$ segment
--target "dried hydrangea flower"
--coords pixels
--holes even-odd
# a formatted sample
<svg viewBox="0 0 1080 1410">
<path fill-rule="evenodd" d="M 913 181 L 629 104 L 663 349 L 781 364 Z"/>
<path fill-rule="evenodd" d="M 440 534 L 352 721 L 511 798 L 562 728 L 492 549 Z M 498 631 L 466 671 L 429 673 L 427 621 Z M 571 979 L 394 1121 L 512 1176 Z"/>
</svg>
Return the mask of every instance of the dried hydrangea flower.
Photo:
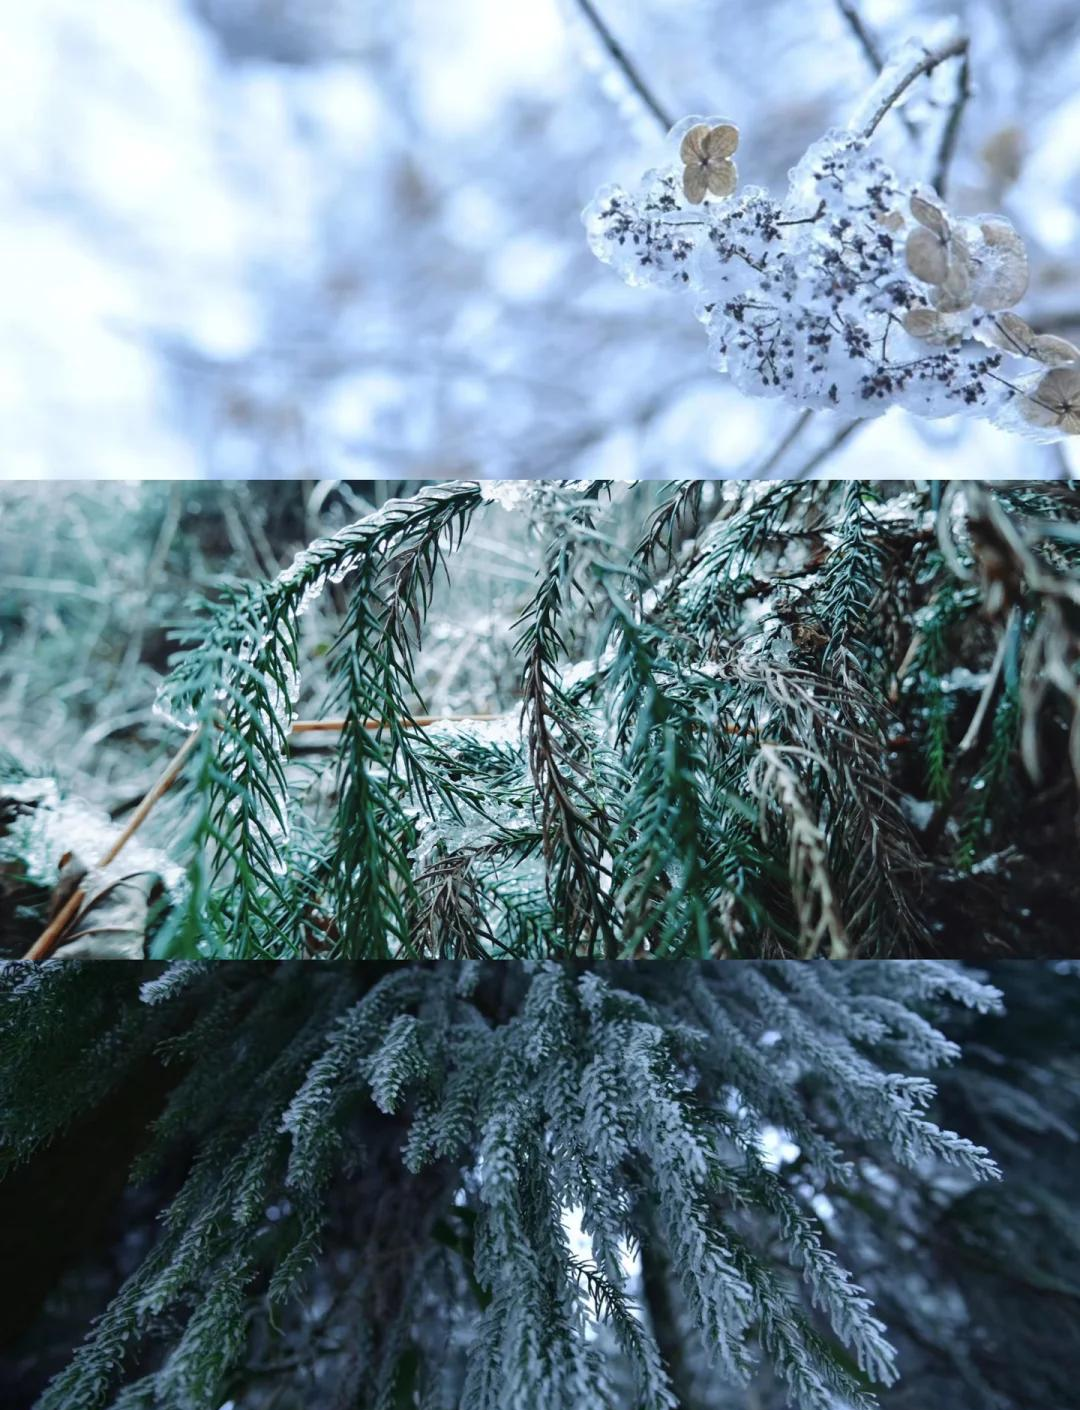
<svg viewBox="0 0 1080 1410">
<path fill-rule="evenodd" d="M 1080 364 L 1066 367 L 1058 367 L 1046 373 L 1035 388 L 1021 403 L 1021 414 L 1028 423 L 1037 427 L 1058 428 L 1070 435 L 1080 434 Z"/>
<path fill-rule="evenodd" d="M 686 117 L 671 133 L 683 161 L 645 173 L 637 188 L 604 187 L 584 213 L 591 249 L 633 286 L 655 286 L 688 296 L 708 335 L 710 361 L 742 392 L 867 418 L 898 405 L 919 416 L 970 415 L 1043 441 L 1074 433 L 1071 382 L 1040 380 L 1053 370 L 1080 375 L 1080 350 L 1064 339 L 1038 334 L 1008 309 L 1027 290 L 1028 264 L 1023 242 L 1008 221 L 995 215 L 955 218 L 932 191 L 907 184 L 887 167 L 860 133 L 832 132 L 811 145 L 792 171 L 782 200 L 753 186 L 705 207 L 698 219 L 686 220 L 686 207 L 734 191 L 737 127 L 725 117 Z M 1008 367 L 1006 359 L 1027 361 L 1027 370 Z"/>
<path fill-rule="evenodd" d="M 1050 334 L 1036 334 L 1024 319 L 1012 313 L 1003 312 L 987 326 L 980 330 L 985 340 L 994 346 L 1014 354 L 1032 358 L 1051 368 L 1064 367 L 1074 364 L 1080 364 L 1080 347 L 1065 338 Z"/>
<path fill-rule="evenodd" d="M 909 208 L 918 224 L 908 237 L 905 256 L 910 273 L 933 287 L 932 304 L 943 312 L 959 312 L 975 306 L 988 310 L 1004 310 L 1017 303 L 1026 291 L 1029 277 L 1027 253 L 1021 238 L 1012 225 L 1002 217 L 988 217 L 975 224 L 953 223 L 942 206 L 919 194 L 912 195 Z"/>
<path fill-rule="evenodd" d="M 729 196 L 734 192 L 737 182 L 737 168 L 730 158 L 738 147 L 739 133 L 735 125 L 724 123 L 711 128 L 706 124 L 697 124 L 684 135 L 680 148 L 680 156 L 685 165 L 683 176 L 683 189 L 686 199 L 694 205 L 703 202 L 707 193 L 720 198 Z"/>
<path fill-rule="evenodd" d="M 1029 269 L 1027 253 L 1022 239 L 1011 223 L 1001 217 L 992 217 L 979 221 L 982 240 L 981 258 L 976 268 L 972 300 L 977 306 L 989 310 L 1005 310 L 1016 304 L 1026 292 L 1029 281 Z"/>
<path fill-rule="evenodd" d="M 943 285 L 948 275 L 951 261 L 950 240 L 951 232 L 947 216 L 942 208 L 916 194 L 911 196 L 910 209 L 919 226 L 907 237 L 906 258 L 909 270 L 921 281 L 935 286 Z"/>
<path fill-rule="evenodd" d="M 924 305 L 913 305 L 905 314 L 902 320 L 905 331 L 911 336 L 935 346 L 955 345 L 961 342 L 966 330 L 966 324 L 949 313 Z"/>
</svg>

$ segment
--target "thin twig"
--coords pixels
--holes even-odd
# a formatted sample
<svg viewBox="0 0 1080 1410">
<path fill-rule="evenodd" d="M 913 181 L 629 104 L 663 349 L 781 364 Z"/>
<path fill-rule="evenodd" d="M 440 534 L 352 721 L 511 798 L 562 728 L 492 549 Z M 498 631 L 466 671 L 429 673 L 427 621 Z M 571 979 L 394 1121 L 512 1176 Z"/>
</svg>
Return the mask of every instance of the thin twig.
<svg viewBox="0 0 1080 1410">
<path fill-rule="evenodd" d="M 805 409 L 798 417 L 776 446 L 754 471 L 752 479 L 766 479 L 791 446 L 802 434 L 815 415 L 812 409 Z"/>
<path fill-rule="evenodd" d="M 812 215 L 802 218 L 786 220 L 779 220 L 775 222 L 776 226 L 781 227 L 795 226 L 804 224 L 815 223 L 823 216 L 827 208 L 827 204 L 824 198 L 822 198 L 816 210 Z"/>
<path fill-rule="evenodd" d="M 916 79 L 930 73 L 948 59 L 968 55 L 969 42 L 967 36 L 958 36 L 938 48 L 924 51 L 923 58 L 906 71 L 882 101 L 861 134 L 864 138 L 870 138 L 886 115 Z"/>
<path fill-rule="evenodd" d="M 862 420 L 853 420 L 845 425 L 831 437 L 829 441 L 810 456 L 795 473 L 788 477 L 793 480 L 805 480 L 810 478 L 815 470 L 827 459 L 861 427 L 866 423 Z"/>
<path fill-rule="evenodd" d="M 86 894 L 84 890 L 78 889 L 72 893 L 68 900 L 46 928 L 38 939 L 23 957 L 24 961 L 37 961 L 46 958 L 80 910 Z"/>
<path fill-rule="evenodd" d="M 155 784 L 150 789 L 115 842 L 98 864 L 99 869 L 106 867 L 113 861 L 146 819 L 153 808 L 160 799 L 168 791 L 179 776 L 199 737 L 199 731 L 194 731 L 189 736 Z"/>
<path fill-rule="evenodd" d="M 100 871 L 112 863 L 142 825 L 155 805 L 173 785 L 180 774 L 199 736 L 200 731 L 194 731 L 186 740 L 159 778 L 147 793 L 124 829 L 96 865 L 95 869 Z M 64 906 L 23 958 L 28 961 L 45 959 L 55 947 L 70 924 L 78 914 L 86 894 L 84 890 L 76 890 Z"/>
<path fill-rule="evenodd" d="M 462 721 L 487 721 L 501 717 L 490 713 L 424 716 L 412 717 L 410 721 L 401 721 L 423 728 L 442 723 L 452 723 Z M 295 734 L 325 732 L 339 732 L 345 728 L 346 722 L 344 718 L 324 720 L 304 720 L 295 722 L 292 726 L 291 732 Z M 364 720 L 364 728 L 373 731 L 385 728 L 388 721 L 381 719 Z"/>
<path fill-rule="evenodd" d="M 1019 608 L 1013 606 L 1001 635 L 992 665 L 972 719 L 964 736 L 957 749 L 958 756 L 966 755 L 976 746 L 988 715 L 1004 670 L 1008 647 L 1019 626 Z"/>
<path fill-rule="evenodd" d="M 866 24 L 854 0 L 837 0 L 837 7 L 874 71 L 879 74 L 884 65 L 881 51 Z M 900 118 L 909 134 L 914 140 L 918 135 L 918 130 L 916 126 L 906 114 L 902 113 Z"/>
<path fill-rule="evenodd" d="M 969 58 L 966 51 L 962 58 L 957 77 L 956 92 L 941 137 L 935 162 L 932 183 L 939 196 L 945 197 L 949 171 L 954 156 L 964 109 L 971 95 Z"/>
<path fill-rule="evenodd" d="M 636 67 L 612 33 L 591 0 L 577 0 L 578 6 L 615 63 L 639 97 L 657 120 L 666 134 L 674 124 L 675 119 L 658 101 Z"/>
<path fill-rule="evenodd" d="M 872 67 L 879 73 L 883 66 L 882 56 L 873 37 L 865 24 L 857 7 L 851 0 L 837 0 L 837 7 L 859 44 Z"/>
</svg>

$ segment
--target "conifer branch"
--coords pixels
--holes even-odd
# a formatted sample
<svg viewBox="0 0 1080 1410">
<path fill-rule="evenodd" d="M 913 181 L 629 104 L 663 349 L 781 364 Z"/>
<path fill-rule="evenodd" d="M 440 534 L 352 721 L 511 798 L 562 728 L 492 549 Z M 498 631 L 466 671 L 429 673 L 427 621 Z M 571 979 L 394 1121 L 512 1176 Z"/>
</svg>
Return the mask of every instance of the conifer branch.
<svg viewBox="0 0 1080 1410">
<path fill-rule="evenodd" d="M 539 559 L 537 589 L 505 639 L 520 668 L 521 711 L 423 714 L 421 686 L 431 665 L 423 628 L 443 571 L 485 496 L 479 486 L 440 486 L 314 546 L 275 584 L 231 590 L 212 606 L 162 695 L 163 708 L 191 731 L 183 752 L 127 825 L 137 830 L 168 784 L 181 781 L 186 831 L 174 850 L 187 879 L 168 893 L 154 941 L 164 954 L 371 956 L 500 954 L 773 956 L 847 952 L 859 957 L 926 953 L 948 888 L 1016 845 L 1017 807 L 1038 810 L 1047 765 L 1080 775 L 1077 613 L 1080 608 L 1080 503 L 1074 493 L 1019 485 L 957 485 L 940 498 L 922 486 L 777 481 L 716 487 L 700 482 L 606 494 L 603 485 L 540 485 L 527 493 Z M 303 604 L 335 574 L 344 578 L 338 639 L 329 654 L 327 717 L 297 719 Z M 1005 906 L 1011 944 L 1023 951 L 1021 925 Z M 500 693 L 480 680 L 481 700 Z"/>
</svg>

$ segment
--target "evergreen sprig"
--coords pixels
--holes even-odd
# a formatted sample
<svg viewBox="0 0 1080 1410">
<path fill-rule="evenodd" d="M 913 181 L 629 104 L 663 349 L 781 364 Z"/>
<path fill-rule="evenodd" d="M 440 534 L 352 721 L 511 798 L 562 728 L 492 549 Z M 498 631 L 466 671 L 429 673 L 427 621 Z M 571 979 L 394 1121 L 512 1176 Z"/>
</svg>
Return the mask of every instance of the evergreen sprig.
<svg viewBox="0 0 1080 1410">
<path fill-rule="evenodd" d="M 291 1365 L 321 1370 L 324 1398 L 352 1383 L 357 1406 L 453 1404 L 469 1410 L 532 1405 L 568 1410 L 587 1404 L 671 1410 L 685 1398 L 667 1316 L 677 1316 L 720 1381 L 746 1385 L 764 1367 L 783 1381 L 798 1410 L 834 1410 L 836 1397 L 867 1410 L 895 1374 L 894 1355 L 869 1301 L 836 1256 L 813 1208 L 820 1192 L 859 1199 L 868 1158 L 918 1184 L 949 1164 L 953 1189 L 996 1176 L 987 1151 L 931 1119 L 932 1073 L 958 1055 L 935 1021 L 945 1005 L 997 1011 L 999 993 L 963 968 L 942 964 L 515 964 L 274 965 L 98 966 L 57 960 L 0 969 L 0 1097 L 9 1159 L 25 1163 L 123 1094 L 137 1064 L 159 1071 L 164 1103 L 140 1142 L 135 1178 L 160 1201 L 160 1231 L 36 1409 L 203 1408 L 241 1394 L 268 1362 L 283 1367 L 275 1382 L 288 1395 Z M 768 1161 L 761 1134 L 777 1124 L 804 1155 L 797 1171 Z M 72 1024 L 85 1051 L 70 1067 L 35 1061 L 42 1044 L 64 1045 Z M 571 1242 L 572 1215 L 587 1247 Z"/>
<path fill-rule="evenodd" d="M 185 772 L 187 884 L 158 943 L 161 953 L 351 957 L 526 955 L 886 956 L 934 952 L 961 882 L 980 906 L 996 853 L 1025 858 L 1023 841 L 1009 829 L 1017 808 L 1038 810 L 1050 768 L 1080 777 L 1080 502 L 1071 486 L 955 485 L 948 489 L 856 482 L 638 486 L 546 483 L 513 490 L 515 507 L 528 510 L 539 561 L 536 584 L 507 639 L 520 664 L 520 708 L 490 721 L 420 724 L 424 621 L 471 521 L 502 493 L 476 484 L 437 484 L 313 545 L 270 585 L 226 588 L 208 605 L 162 695 L 162 710 L 199 734 Z M 341 713 L 331 767 L 316 774 L 293 755 L 290 740 L 305 652 L 299 629 L 306 606 L 332 582 L 346 601 L 329 658 L 328 708 Z M 1020 916 L 1009 921 L 1009 944 L 1022 946 Z"/>
</svg>

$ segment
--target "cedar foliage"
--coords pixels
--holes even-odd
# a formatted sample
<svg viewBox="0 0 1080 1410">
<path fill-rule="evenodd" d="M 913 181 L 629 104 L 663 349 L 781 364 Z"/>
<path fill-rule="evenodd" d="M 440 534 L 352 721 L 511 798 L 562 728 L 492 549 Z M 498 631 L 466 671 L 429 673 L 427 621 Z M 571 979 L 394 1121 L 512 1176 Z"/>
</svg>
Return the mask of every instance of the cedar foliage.
<svg viewBox="0 0 1080 1410">
<path fill-rule="evenodd" d="M 913 1257 L 901 1231 L 857 1227 L 878 1202 L 925 1229 L 944 1198 L 956 1201 L 999 1173 L 986 1150 L 932 1120 L 933 1073 L 960 1055 L 941 1027 L 962 1012 L 997 1013 L 1000 992 L 964 968 L 946 963 L 570 965 L 524 963 L 368 965 L 103 965 L 58 961 L 0 969 L 4 1183 L 63 1141 L 150 1067 L 165 1073 L 158 1112 L 140 1141 L 132 1174 L 134 1196 L 160 1211 L 156 1233 L 131 1232 L 122 1284 L 37 1408 L 207 1410 L 233 1396 L 254 1407 L 304 1398 L 346 1406 L 712 1407 L 749 1382 L 803 1410 L 872 1406 L 898 1370 L 886 1330 L 845 1267 Z M 1023 1073 L 1002 1072 L 990 1114 L 1014 1088 L 1029 1127 L 1062 1120 Z M 771 1159 L 768 1133 L 781 1134 L 789 1154 Z M 1077 1084 L 1066 1063 L 1057 1073 L 1071 1101 Z"/>
<path fill-rule="evenodd" d="M 628 487 L 591 483 L 437 483 L 311 545 L 275 582 L 232 589 L 204 606 L 161 698 L 163 711 L 200 735 L 187 775 L 186 891 L 165 929 L 162 953 L 284 957 L 713 955 L 825 957 L 1068 952 L 1075 884 L 1068 861 L 1080 763 L 1080 500 L 1071 486 L 1038 484 L 682 483 Z M 542 556 L 535 590 L 515 629 L 522 708 L 497 721 L 416 727 L 425 615 L 474 519 L 499 498 L 531 513 Z M 332 782 L 292 756 L 300 617 L 330 583 L 341 583 L 349 602 L 331 653 L 327 710 L 345 721 L 333 751 Z"/>
</svg>

